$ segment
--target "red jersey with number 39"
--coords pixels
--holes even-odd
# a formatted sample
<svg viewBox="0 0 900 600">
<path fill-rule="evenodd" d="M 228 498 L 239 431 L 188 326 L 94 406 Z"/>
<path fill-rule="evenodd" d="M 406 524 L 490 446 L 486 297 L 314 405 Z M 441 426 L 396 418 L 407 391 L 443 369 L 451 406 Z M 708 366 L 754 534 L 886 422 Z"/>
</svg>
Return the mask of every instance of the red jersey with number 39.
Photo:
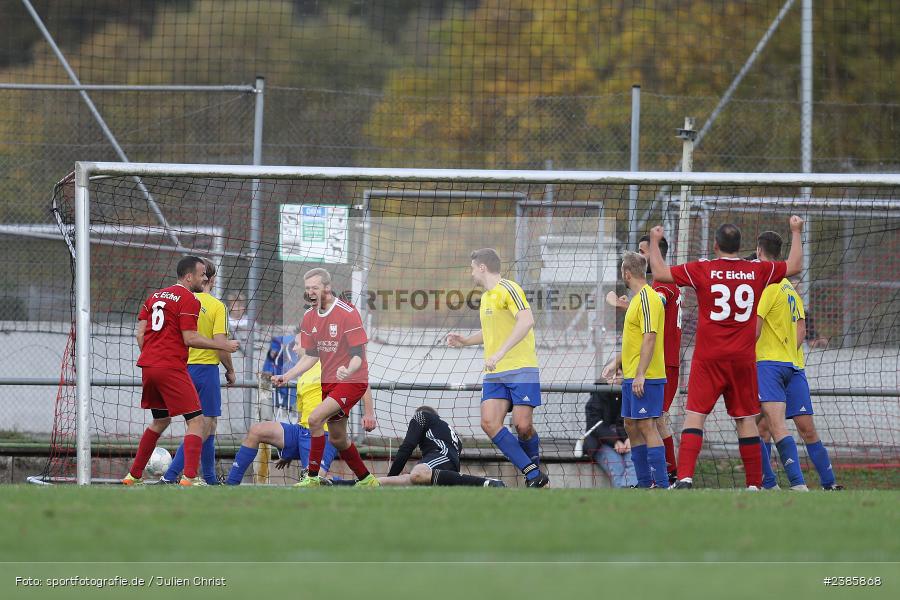
<svg viewBox="0 0 900 600">
<path fill-rule="evenodd" d="M 138 367 L 153 367 L 186 369 L 189 348 L 184 343 L 182 331 L 197 330 L 197 324 L 200 311 L 200 302 L 190 290 L 181 284 L 176 284 L 152 293 L 143 304 L 139 313 L 138 320 L 147 322 L 144 337 L 144 344 L 137 363 Z"/>
<path fill-rule="evenodd" d="M 304 315 L 301 325 L 300 337 L 301 345 L 304 349 L 317 351 L 322 369 L 322 384 L 339 383 L 336 373 L 339 367 L 348 365 L 351 358 L 349 351 L 351 347 L 362 346 L 367 343 L 367 336 L 363 328 L 360 315 L 355 307 L 339 299 L 335 298 L 329 308 L 322 314 L 314 307 L 308 310 Z M 361 366 L 355 373 L 344 381 L 350 383 L 368 383 L 367 361 L 363 352 Z"/>
<path fill-rule="evenodd" d="M 739 258 L 720 258 L 713 260 L 701 260 L 671 267 L 672 276 L 676 285 L 695 288 L 698 302 L 698 317 L 697 340 L 694 358 L 708 360 L 742 360 L 755 361 L 756 327 L 756 308 L 763 291 L 768 284 L 778 282 L 785 277 L 787 265 L 784 261 L 774 262 L 749 261 Z"/>
<path fill-rule="evenodd" d="M 652 287 L 664 302 L 664 317 L 665 321 L 664 334 L 664 350 L 665 366 L 670 367 L 680 367 L 680 349 L 682 330 L 682 297 L 677 285 L 673 283 L 654 283 Z"/>
</svg>

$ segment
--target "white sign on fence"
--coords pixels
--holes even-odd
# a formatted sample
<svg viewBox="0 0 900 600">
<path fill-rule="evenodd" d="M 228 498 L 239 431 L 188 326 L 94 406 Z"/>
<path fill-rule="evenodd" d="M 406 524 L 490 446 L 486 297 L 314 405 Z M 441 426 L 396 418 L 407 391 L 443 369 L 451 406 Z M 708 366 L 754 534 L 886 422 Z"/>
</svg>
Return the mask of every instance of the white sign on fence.
<svg viewBox="0 0 900 600">
<path fill-rule="evenodd" d="M 280 227 L 279 256 L 282 261 L 318 261 L 334 264 L 346 264 L 348 260 L 349 207 L 332 205 L 282 204 L 280 208 Z"/>
</svg>

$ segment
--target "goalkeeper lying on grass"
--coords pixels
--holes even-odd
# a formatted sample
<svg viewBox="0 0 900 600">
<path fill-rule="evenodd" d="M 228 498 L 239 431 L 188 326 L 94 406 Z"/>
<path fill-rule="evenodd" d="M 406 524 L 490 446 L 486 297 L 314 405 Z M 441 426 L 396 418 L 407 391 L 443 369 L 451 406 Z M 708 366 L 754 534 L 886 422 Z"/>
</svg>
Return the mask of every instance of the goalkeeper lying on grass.
<svg viewBox="0 0 900 600">
<path fill-rule="evenodd" d="M 388 476 L 378 479 L 382 485 L 420 485 L 506 487 L 501 480 L 460 474 L 461 441 L 455 432 L 438 414 L 436 410 L 428 406 L 419 406 L 410 422 L 406 435 L 391 466 Z M 414 466 L 410 473 L 400 475 L 416 446 L 420 448 L 422 457 L 418 464 Z"/>
</svg>

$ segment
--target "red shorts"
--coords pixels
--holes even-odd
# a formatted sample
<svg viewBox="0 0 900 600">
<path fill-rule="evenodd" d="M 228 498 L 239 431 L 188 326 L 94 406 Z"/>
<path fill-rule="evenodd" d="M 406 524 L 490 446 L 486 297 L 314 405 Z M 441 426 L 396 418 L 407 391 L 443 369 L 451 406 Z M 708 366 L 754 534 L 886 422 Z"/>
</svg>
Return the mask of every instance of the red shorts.
<svg viewBox="0 0 900 600">
<path fill-rule="evenodd" d="M 708 415 L 712 410 L 720 395 L 724 396 L 727 413 L 733 418 L 749 417 L 760 413 L 756 365 L 754 361 L 736 361 L 718 360 L 714 361 L 695 359 L 691 363 L 686 411 Z"/>
<path fill-rule="evenodd" d="M 368 388 L 368 383 L 359 383 L 340 382 L 336 383 L 322 383 L 322 399 L 329 397 L 337 401 L 341 408 L 340 412 L 332 416 L 329 421 L 339 420 L 348 417 L 351 410 L 359 401 L 363 396 Z"/>
<path fill-rule="evenodd" d="M 678 390 L 680 368 L 677 366 L 665 366 L 666 378 L 666 382 L 664 390 L 664 397 L 663 412 L 669 412 L 671 406 L 674 398 Z"/>
<path fill-rule="evenodd" d="M 200 401 L 195 387 L 186 369 L 163 368 L 157 367 L 142 367 L 142 394 L 141 407 L 145 409 L 160 409 L 167 410 L 170 417 L 176 416 L 201 410 Z"/>
</svg>

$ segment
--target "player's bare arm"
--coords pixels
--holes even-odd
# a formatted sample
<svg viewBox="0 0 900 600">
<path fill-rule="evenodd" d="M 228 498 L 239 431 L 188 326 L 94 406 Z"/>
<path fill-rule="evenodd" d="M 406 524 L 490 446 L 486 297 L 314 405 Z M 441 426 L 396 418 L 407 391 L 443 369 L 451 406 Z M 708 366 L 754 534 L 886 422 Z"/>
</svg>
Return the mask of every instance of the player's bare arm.
<svg viewBox="0 0 900 600">
<path fill-rule="evenodd" d="M 802 268 L 803 258 L 802 235 L 803 219 L 796 215 L 792 215 L 789 220 L 791 232 L 791 248 L 786 263 L 787 265 L 786 276 L 790 277 L 801 272 Z"/>
<path fill-rule="evenodd" d="M 219 340 L 207 338 L 200 334 L 195 330 L 183 330 L 182 335 L 185 345 L 192 348 L 219 350 L 230 353 L 236 352 L 240 346 L 239 342 L 235 340 Z"/>
<path fill-rule="evenodd" d="M 280 375 L 274 375 L 271 379 L 273 385 L 278 386 L 283 386 L 288 382 L 300 376 L 314 366 L 319 359 L 318 356 L 312 356 L 308 354 L 300 359 L 295 366 L 285 373 Z"/>
<path fill-rule="evenodd" d="M 353 375 L 362 365 L 362 357 L 358 355 L 356 356 L 352 356 L 348 364 L 337 368 L 336 373 L 337 379 L 340 381 L 344 381 Z"/>
<path fill-rule="evenodd" d="M 617 353 L 612 360 L 605 365 L 601 373 L 601 377 L 608 382 L 606 383 L 612 384 L 616 378 L 617 374 L 621 367 L 622 359 L 621 353 Z"/>
<path fill-rule="evenodd" d="M 763 325 L 763 319 L 759 317 L 757 317 L 756 322 L 756 340 L 759 340 L 762 331 Z"/>
<path fill-rule="evenodd" d="M 483 333 L 481 331 L 469 336 L 464 336 L 457 333 L 448 333 L 447 340 L 448 346 L 455 348 L 459 348 L 467 346 L 478 345 L 483 344 Z"/>
<path fill-rule="evenodd" d="M 143 350 L 145 333 L 146 331 L 147 321 L 141 319 L 138 323 L 136 334 L 136 339 L 139 350 Z"/>
<path fill-rule="evenodd" d="M 650 231 L 649 235 L 650 239 L 648 260 L 653 274 L 654 281 L 662 283 L 670 283 L 674 282 L 670 269 L 663 258 L 659 246 L 659 242 L 664 236 L 664 230 L 662 226 L 655 226 Z"/>
<path fill-rule="evenodd" d="M 226 380 L 226 384 L 229 386 L 236 384 L 236 376 L 231 355 L 231 353 L 219 349 L 218 354 L 219 360 L 226 370 L 225 374 Z M 214 334 L 213 339 L 222 342 L 228 341 L 227 334 Z"/>
<path fill-rule="evenodd" d="M 623 295 L 618 297 L 614 291 L 610 291 L 606 296 L 606 300 L 607 304 L 615 308 L 627 310 L 629 303 L 627 296 Z"/>
<path fill-rule="evenodd" d="M 363 427 L 366 432 L 370 432 L 377 428 L 377 423 L 374 410 L 374 400 L 370 389 L 367 389 L 362 398 L 364 409 L 364 414 L 362 422 Z"/>
<path fill-rule="evenodd" d="M 636 373 L 632 386 L 632 389 L 636 397 L 642 397 L 644 392 L 645 374 L 653 355 L 657 334 L 654 332 L 643 333 L 640 354 L 640 358 Z"/>
<path fill-rule="evenodd" d="M 485 359 L 485 371 L 493 371 L 509 350 L 524 339 L 534 325 L 534 320 L 533 315 L 530 309 L 524 309 L 516 313 L 516 322 L 509 336 L 494 355 Z"/>
<path fill-rule="evenodd" d="M 796 339 L 797 348 L 801 347 L 806 338 L 806 330 L 805 319 L 799 319 L 797 322 L 797 331 L 796 329 L 797 341 Z"/>
</svg>

